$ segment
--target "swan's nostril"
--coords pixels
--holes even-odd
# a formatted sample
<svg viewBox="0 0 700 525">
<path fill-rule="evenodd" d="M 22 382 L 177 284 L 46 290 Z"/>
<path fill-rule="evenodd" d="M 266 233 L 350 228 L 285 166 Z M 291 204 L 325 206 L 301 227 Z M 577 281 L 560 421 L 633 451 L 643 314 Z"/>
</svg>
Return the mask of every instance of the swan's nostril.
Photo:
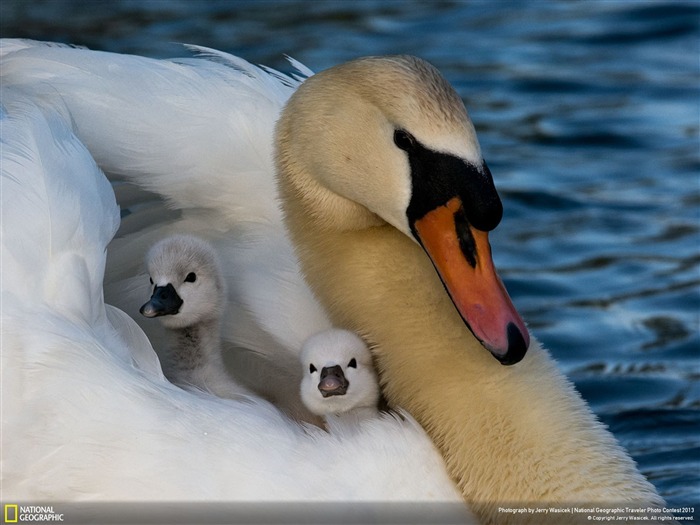
<svg viewBox="0 0 700 525">
<path fill-rule="evenodd" d="M 465 214 L 463 207 L 461 206 L 454 214 L 455 229 L 461 251 L 469 265 L 473 268 L 476 268 L 478 259 L 476 246 L 474 237 L 471 231 L 470 225 Z"/>
</svg>

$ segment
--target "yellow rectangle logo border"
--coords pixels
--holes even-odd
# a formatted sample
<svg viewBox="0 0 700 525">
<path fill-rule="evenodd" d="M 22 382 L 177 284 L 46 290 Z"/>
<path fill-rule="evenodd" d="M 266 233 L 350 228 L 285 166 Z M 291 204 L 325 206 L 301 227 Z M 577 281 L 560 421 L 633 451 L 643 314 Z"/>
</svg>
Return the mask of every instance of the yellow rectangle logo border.
<svg viewBox="0 0 700 525">
<path fill-rule="evenodd" d="M 18 505 L 16 504 L 5 504 L 4 507 L 4 522 L 7 523 L 17 523 L 18 521 Z M 10 509 L 14 509 L 14 519 L 10 519 L 9 516 L 9 511 Z"/>
</svg>

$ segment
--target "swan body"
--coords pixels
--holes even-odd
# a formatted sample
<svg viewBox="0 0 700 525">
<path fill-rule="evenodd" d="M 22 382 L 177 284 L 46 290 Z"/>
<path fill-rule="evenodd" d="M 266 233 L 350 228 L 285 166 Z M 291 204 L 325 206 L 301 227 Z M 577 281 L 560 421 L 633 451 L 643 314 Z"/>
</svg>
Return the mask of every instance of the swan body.
<svg viewBox="0 0 700 525">
<path fill-rule="evenodd" d="M 371 57 L 335 67 L 304 80 L 280 78 L 222 53 L 208 52 L 215 60 L 190 59 L 174 62 L 12 42 L 3 59 L 2 82 L 71 117 L 75 131 L 105 171 L 161 195 L 177 212 L 168 225 L 138 224 L 113 250 L 128 258 L 172 225 L 190 232 L 209 230 L 220 254 L 249 286 L 226 274 L 233 308 L 241 308 L 241 331 L 252 345 L 272 349 L 280 359 L 296 353 L 306 338 L 333 325 L 358 333 L 371 346 L 384 392 L 391 406 L 405 407 L 423 425 L 443 455 L 450 475 L 483 523 L 501 523 L 539 518 L 498 514 L 500 504 L 588 502 L 598 504 L 662 504 L 658 494 L 595 416 L 521 321 L 492 265 L 487 234 L 500 222 L 502 208 L 471 123 L 459 97 L 439 73 L 423 61 L 409 57 Z M 242 146 L 241 155 L 257 154 L 245 168 L 234 153 Z M 276 118 L 276 168 L 269 164 Z M 108 271 L 107 279 L 120 283 L 120 270 Z M 287 329 L 296 315 L 302 315 L 295 329 Z M 268 232 L 273 243 L 258 242 Z"/>
<path fill-rule="evenodd" d="M 375 373 L 370 352 L 364 342 L 355 334 L 346 330 L 332 329 L 314 335 L 304 343 L 300 356 L 302 367 L 301 398 L 310 411 L 322 417 L 358 420 L 377 417 L 380 394 L 378 379 Z"/>
<path fill-rule="evenodd" d="M 146 264 L 154 290 L 150 299 L 141 307 L 140 312 L 147 317 L 158 317 L 171 335 L 171 344 L 164 366 L 165 375 L 172 383 L 185 387 L 195 387 L 225 398 L 233 398 L 251 392 L 233 380 L 226 371 L 220 341 L 220 320 L 225 309 L 225 285 L 216 253 L 206 241 L 190 235 L 174 235 L 161 240 L 150 249 L 146 257 Z"/>
<path fill-rule="evenodd" d="M 107 247 L 119 224 L 119 212 L 109 183 L 61 115 L 43 108 L 44 112 L 10 89 L 3 89 L 2 130 L 2 260 L 4 276 L 2 292 L 3 498 L 9 501 L 226 501 L 367 501 L 436 500 L 456 503 L 456 517 L 471 519 L 431 442 L 412 418 L 380 417 L 357 432 L 333 434 L 291 421 L 272 405 L 254 396 L 236 401 L 183 390 L 166 381 L 148 339 L 130 317 L 103 302 L 102 283 Z"/>
</svg>

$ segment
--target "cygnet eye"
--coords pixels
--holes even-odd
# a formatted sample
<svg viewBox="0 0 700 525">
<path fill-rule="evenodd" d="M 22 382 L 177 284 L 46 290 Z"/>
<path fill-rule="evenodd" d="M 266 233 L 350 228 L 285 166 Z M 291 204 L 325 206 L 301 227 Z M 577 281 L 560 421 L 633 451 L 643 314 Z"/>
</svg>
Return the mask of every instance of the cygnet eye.
<svg viewBox="0 0 700 525">
<path fill-rule="evenodd" d="M 312 364 L 311 363 L 309 369 L 310 373 L 313 373 L 317 371 L 317 368 Z"/>
<path fill-rule="evenodd" d="M 186 276 L 185 281 L 186 282 L 195 282 L 196 280 L 196 274 L 193 272 L 191 272 Z"/>
<path fill-rule="evenodd" d="M 397 147 L 405 151 L 411 150 L 414 146 L 415 142 L 415 138 L 411 134 L 406 131 L 401 129 L 397 129 L 394 133 L 394 141 Z"/>
<path fill-rule="evenodd" d="M 357 368 L 357 363 L 355 358 L 352 358 L 348 364 L 347 367 Z"/>
<path fill-rule="evenodd" d="M 153 285 L 154 283 L 151 277 L 149 277 L 150 284 Z"/>
</svg>

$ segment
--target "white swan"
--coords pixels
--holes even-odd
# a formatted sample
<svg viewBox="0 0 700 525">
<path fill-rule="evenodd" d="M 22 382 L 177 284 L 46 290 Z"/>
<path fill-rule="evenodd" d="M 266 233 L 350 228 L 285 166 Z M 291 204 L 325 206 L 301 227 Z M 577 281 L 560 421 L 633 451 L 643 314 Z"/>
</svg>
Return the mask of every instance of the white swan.
<svg viewBox="0 0 700 525">
<path fill-rule="evenodd" d="M 458 502 L 462 500 L 444 471 L 440 456 L 415 421 L 388 417 L 378 419 L 352 435 L 331 435 L 315 427 L 298 425 L 263 400 L 230 401 L 178 389 L 163 378 L 157 358 L 144 334 L 130 318 L 102 301 L 102 283 L 107 245 L 119 225 L 119 212 L 110 186 L 86 150 L 60 116 L 48 111 L 44 114 L 12 90 L 3 87 L 1 168 L 2 196 L 2 466 L 3 500 L 18 502 L 96 500 L 127 501 L 251 501 L 430 500 Z M 470 516 L 462 504 L 452 508 L 458 517 Z M 340 507 L 341 514 L 353 509 Z"/>
<path fill-rule="evenodd" d="M 375 373 L 370 352 L 364 342 L 355 334 L 346 330 L 332 329 L 314 335 L 304 343 L 300 357 L 302 365 L 301 399 L 310 411 L 325 418 L 342 417 L 342 419 L 360 420 L 377 417 L 380 394 L 378 379 Z"/>
<path fill-rule="evenodd" d="M 174 235 L 161 240 L 151 247 L 145 259 L 153 289 L 151 297 L 139 310 L 147 318 L 158 317 L 170 334 L 170 345 L 163 366 L 166 377 L 178 386 L 195 387 L 222 397 L 235 399 L 242 394 L 251 394 L 249 390 L 236 382 L 226 371 L 222 354 L 220 330 L 220 320 L 225 309 L 225 285 L 216 253 L 210 245 L 203 240 L 190 235 Z"/>
<path fill-rule="evenodd" d="M 251 260 L 264 264 L 268 283 L 258 296 L 255 287 L 238 289 L 254 320 L 246 325 L 253 340 L 272 339 L 288 350 L 299 340 L 268 325 L 284 307 L 282 326 L 293 314 L 315 312 L 307 325 L 321 331 L 332 323 L 357 332 L 371 344 L 389 403 L 407 407 L 425 427 L 444 454 L 450 474 L 485 522 L 502 522 L 510 518 L 498 514 L 498 502 L 661 503 L 654 489 L 638 472 L 633 462 L 600 423 L 534 339 L 525 358 L 514 367 L 503 367 L 484 352 L 484 345 L 503 363 L 521 360 L 528 345 L 528 335 L 493 269 L 486 231 L 499 223 L 501 207 L 463 104 L 447 82 L 425 62 L 403 57 L 365 59 L 338 66 L 308 79 L 294 92 L 278 127 L 278 167 L 281 195 L 290 231 L 307 277 L 324 308 L 320 309 L 299 282 L 296 261 L 286 253 L 290 244 L 280 227 L 271 167 L 266 165 L 271 143 L 250 140 L 252 130 L 264 131 L 259 140 L 271 140 L 272 123 L 295 85 L 222 53 L 210 52 L 216 61 L 188 60 L 177 63 L 63 48 L 32 47 L 8 54 L 3 63 L 3 81 L 56 108 L 65 104 L 77 131 L 103 167 L 162 195 L 183 212 L 178 225 L 202 230 L 201 220 L 224 231 L 230 247 L 237 241 L 237 221 L 256 226 L 245 233 L 269 231 L 279 243 L 252 242 Z M 239 147 L 257 143 L 254 173 L 237 163 Z M 242 273 L 259 269 L 254 262 L 243 263 L 232 251 L 227 254 Z M 184 121 L 199 133 L 178 134 Z"/>
</svg>

